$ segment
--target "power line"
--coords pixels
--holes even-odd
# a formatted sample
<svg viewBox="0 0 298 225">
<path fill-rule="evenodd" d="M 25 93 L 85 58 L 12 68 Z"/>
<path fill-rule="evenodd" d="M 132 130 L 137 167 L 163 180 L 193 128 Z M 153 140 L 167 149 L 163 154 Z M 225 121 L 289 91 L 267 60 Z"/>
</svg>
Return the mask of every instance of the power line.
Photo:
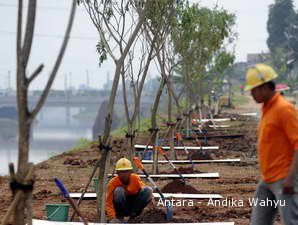
<svg viewBox="0 0 298 225">
<path fill-rule="evenodd" d="M 42 7 L 37 7 L 37 9 L 44 10 L 48 10 L 63 11 L 70 11 L 70 7 L 68 10 L 68 8 L 54 7 L 47 7 L 49 6 L 45 7 L 41 6 Z M 6 3 L 0 3 L 0 7 L 16 8 L 18 7 L 18 5 Z M 25 6 L 22 8 L 27 8 L 27 6 Z"/>
<path fill-rule="evenodd" d="M 34 35 L 34 36 L 46 38 L 51 38 L 60 39 L 65 37 L 63 35 L 47 34 L 41 34 L 37 33 L 35 34 Z M 79 36 L 70 36 L 70 39 L 87 40 L 97 40 L 99 39 L 95 37 Z M 16 32 L 8 31 L 1 31 L 0 29 L 0 34 L 12 35 L 16 35 Z"/>
</svg>

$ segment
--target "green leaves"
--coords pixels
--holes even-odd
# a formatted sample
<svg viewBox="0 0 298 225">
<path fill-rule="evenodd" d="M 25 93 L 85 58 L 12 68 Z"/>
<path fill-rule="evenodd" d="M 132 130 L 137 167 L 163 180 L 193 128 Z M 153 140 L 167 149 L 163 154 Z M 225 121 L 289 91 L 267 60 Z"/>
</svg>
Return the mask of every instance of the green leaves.
<svg viewBox="0 0 298 225">
<path fill-rule="evenodd" d="M 267 31 L 268 29 L 269 36 L 267 40 L 267 44 L 271 52 L 274 52 L 275 48 L 287 48 L 287 41 L 286 32 L 289 28 L 294 18 L 295 14 L 294 8 L 292 0 L 276 0 L 274 4 L 270 5 L 269 12 L 269 16 L 267 24 Z"/>
<path fill-rule="evenodd" d="M 99 55 L 99 67 L 101 66 L 103 62 L 107 59 L 107 51 L 103 42 L 104 41 L 99 41 L 96 46 L 96 49 Z"/>
<path fill-rule="evenodd" d="M 232 40 L 233 34 L 232 28 L 235 22 L 235 16 L 229 13 L 225 10 L 216 8 L 212 9 L 201 7 L 197 4 L 190 5 L 186 3 L 178 9 L 178 14 L 176 18 L 176 26 L 173 30 L 172 35 L 176 52 L 181 60 L 181 69 L 179 74 L 174 77 L 174 81 L 179 82 L 192 83 L 193 85 L 188 84 L 188 86 L 197 89 L 199 83 L 206 81 L 207 83 L 220 73 L 221 73 L 234 62 L 234 55 L 226 51 L 224 47 L 225 40 L 229 45 Z"/>
<path fill-rule="evenodd" d="M 292 60 L 298 60 L 298 49 L 297 45 L 298 43 L 297 39 L 298 31 L 298 14 L 295 12 L 292 0 L 276 0 L 274 4 L 270 5 L 269 10 L 269 15 L 267 23 L 267 28 L 269 36 L 267 40 L 267 44 L 270 51 L 270 64 L 276 69 L 279 76 L 278 81 L 283 82 L 290 83 L 289 76 L 290 68 L 288 68 L 287 61 Z"/>
</svg>

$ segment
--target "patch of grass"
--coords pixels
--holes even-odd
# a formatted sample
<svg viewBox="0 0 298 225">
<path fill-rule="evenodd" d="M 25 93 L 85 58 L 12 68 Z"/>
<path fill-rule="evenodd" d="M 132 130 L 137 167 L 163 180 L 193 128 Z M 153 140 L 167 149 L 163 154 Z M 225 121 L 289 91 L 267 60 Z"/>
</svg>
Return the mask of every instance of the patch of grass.
<svg viewBox="0 0 298 225">
<path fill-rule="evenodd" d="M 116 137 L 124 137 L 125 135 L 126 129 L 127 131 L 127 126 L 125 125 L 123 126 L 122 126 L 116 129 L 111 132 L 111 136 Z"/>
<path fill-rule="evenodd" d="M 146 132 L 147 132 L 150 127 L 151 129 L 151 118 L 144 118 L 140 120 L 140 125 L 136 124 L 136 130 L 137 128 L 139 133 Z M 116 137 L 124 137 L 126 133 L 127 129 L 127 125 L 124 125 L 120 127 L 111 132 L 111 136 Z M 162 117 L 158 115 L 157 116 L 157 124 L 163 123 L 162 122 Z"/>
<path fill-rule="evenodd" d="M 79 151 L 87 148 L 96 143 L 96 141 L 92 141 L 85 138 L 80 138 L 77 142 L 73 148 L 68 151 L 70 153 Z"/>
</svg>

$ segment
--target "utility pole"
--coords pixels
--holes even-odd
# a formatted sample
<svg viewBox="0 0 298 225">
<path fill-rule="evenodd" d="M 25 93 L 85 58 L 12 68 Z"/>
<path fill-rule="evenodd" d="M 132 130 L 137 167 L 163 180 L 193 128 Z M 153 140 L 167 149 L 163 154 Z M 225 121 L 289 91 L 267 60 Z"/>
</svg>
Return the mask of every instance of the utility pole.
<svg viewBox="0 0 298 225">
<path fill-rule="evenodd" d="M 72 95 L 72 90 L 71 92 L 72 88 L 72 72 L 70 72 L 69 75 L 68 85 L 69 85 L 70 92 Z"/>
<path fill-rule="evenodd" d="M 64 74 L 64 89 L 66 93 L 67 91 L 67 87 L 68 89 L 67 84 L 67 74 Z"/>
<path fill-rule="evenodd" d="M 7 89 L 10 90 L 11 90 L 11 72 L 12 71 L 8 70 L 7 83 Z"/>
<path fill-rule="evenodd" d="M 88 88 L 90 84 L 89 74 L 88 70 L 86 70 L 86 84 Z"/>
<path fill-rule="evenodd" d="M 69 96 L 68 83 L 67 74 L 64 74 L 64 89 L 65 97 L 68 101 Z"/>
</svg>

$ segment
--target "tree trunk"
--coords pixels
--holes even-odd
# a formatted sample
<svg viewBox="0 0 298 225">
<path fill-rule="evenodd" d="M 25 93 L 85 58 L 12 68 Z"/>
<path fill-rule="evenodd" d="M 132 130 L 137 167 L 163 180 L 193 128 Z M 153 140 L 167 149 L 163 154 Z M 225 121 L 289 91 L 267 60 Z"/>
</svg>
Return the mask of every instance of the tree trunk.
<svg viewBox="0 0 298 225">
<path fill-rule="evenodd" d="M 156 135 L 153 136 L 153 161 L 152 170 L 152 174 L 157 174 L 158 172 L 158 158 L 159 152 L 156 150 L 154 150 L 155 146 L 158 146 L 159 144 L 158 139 L 159 141 L 159 132 L 157 132 Z"/>
<path fill-rule="evenodd" d="M 174 160 L 175 158 L 174 140 L 174 127 L 172 123 L 172 101 L 171 92 L 168 88 L 168 122 L 170 127 L 169 128 L 169 138 L 168 136 L 170 151 L 170 158 Z"/>
<path fill-rule="evenodd" d="M 158 128 L 157 125 L 156 117 L 160 100 L 164 87 L 166 83 L 166 78 L 164 77 L 163 76 L 157 93 L 155 98 L 152 110 L 151 119 L 151 127 L 152 129 L 156 129 Z M 158 155 L 157 151 L 153 150 L 153 160 L 152 173 L 155 174 L 157 173 L 158 166 L 158 162 L 157 161 Z M 153 139 L 153 141 L 156 145 L 158 137 L 156 135 Z"/>
<path fill-rule="evenodd" d="M 31 124 L 28 122 L 29 116 L 27 105 L 28 105 L 27 98 L 27 90 L 25 74 L 25 69 L 23 64 L 23 60 L 22 56 L 18 56 L 19 58 L 19 62 L 17 66 L 17 93 L 18 115 L 18 131 L 19 135 L 18 146 L 18 168 L 16 178 L 18 182 L 23 183 L 26 175 L 26 168 L 28 163 L 29 153 L 30 131 Z M 25 225 L 25 196 L 23 196 L 20 201 L 16 208 L 14 218 L 14 225 Z"/>
<path fill-rule="evenodd" d="M 22 37 L 23 5 L 23 1 L 19 0 L 18 10 L 17 31 L 17 50 L 16 54 L 17 58 L 17 75 L 16 79 L 17 83 L 17 95 L 18 117 L 18 132 L 19 136 L 18 143 L 18 167 L 16 177 L 17 182 L 24 183 L 28 169 L 30 136 L 31 124 L 44 103 L 48 94 L 53 81 L 57 72 L 68 42 L 76 7 L 76 2 L 73 1 L 71 13 L 63 43 L 58 56 L 53 70 L 40 99 L 34 109 L 30 113 L 28 106 L 28 89 L 31 82 L 36 78 L 43 68 L 42 64 L 27 78 L 26 73 L 27 67 L 32 45 L 34 32 L 36 9 L 36 0 L 30 0 L 28 3 L 27 19 L 25 31 L 24 42 Z M 30 204 L 32 204 L 32 192 L 30 191 L 21 196 L 14 212 L 14 225 L 22 225 L 26 224 L 25 217 L 29 220 L 27 224 L 32 224 L 32 209 Z M 25 215 L 25 208 L 26 210 L 27 215 Z M 25 201 L 28 206 L 25 205 Z"/>
<path fill-rule="evenodd" d="M 105 181 L 105 176 L 106 172 L 105 168 L 108 155 L 109 151 L 108 149 L 101 149 L 101 156 L 99 165 L 98 184 L 99 184 L 97 194 L 97 207 L 98 215 L 100 215 L 100 222 L 103 223 L 105 222 L 105 216 L 104 212 L 105 204 Z M 112 117 L 116 95 L 120 78 L 123 61 L 117 63 L 111 92 L 109 99 L 107 114 L 105 118 L 105 125 L 104 134 L 102 142 L 103 145 L 106 146 L 108 145 L 108 139 L 110 134 L 112 122 Z"/>
<path fill-rule="evenodd" d="M 108 139 L 110 135 L 111 128 L 112 122 L 112 118 L 114 107 L 115 100 L 120 78 L 122 68 L 126 57 L 140 30 L 144 22 L 145 18 L 144 14 L 139 15 L 139 20 L 131 35 L 123 52 L 120 59 L 115 61 L 116 67 L 111 93 L 109 99 L 108 107 L 108 111 L 105 120 L 105 126 L 103 140 L 102 139 L 103 145 L 108 146 Z M 99 184 L 97 198 L 97 210 L 100 216 L 100 222 L 103 223 L 105 222 L 105 211 L 104 213 L 105 205 L 105 184 L 104 182 L 106 178 L 105 176 L 106 172 L 105 166 L 105 162 L 107 158 L 108 150 L 102 149 L 101 153 L 101 157 L 99 167 L 99 174 L 98 178 Z"/>
<path fill-rule="evenodd" d="M 98 198 L 97 199 L 98 204 L 101 204 L 102 207 L 104 207 L 106 202 L 105 196 L 105 192 L 103 190 L 101 190 L 106 187 L 108 179 L 108 173 L 110 166 L 110 162 L 111 152 L 105 150 L 105 154 L 102 155 L 100 161 L 100 165 L 102 165 L 104 166 L 99 168 L 104 168 L 99 170 L 99 177 L 98 175 L 99 184 L 103 184 L 101 185 L 99 185 L 98 189 L 97 196 L 102 196 L 102 198 Z M 98 208 L 98 212 L 100 216 L 100 220 L 105 220 L 105 210 L 99 210 L 103 208 Z M 98 199 L 99 199 L 102 201 L 98 201 Z M 103 188 L 101 189 L 100 188 L 101 186 Z M 101 176 L 103 177 L 100 177 Z M 99 179 L 100 178 L 102 179 Z"/>
<path fill-rule="evenodd" d="M 190 79 L 187 67 L 186 70 L 186 78 L 187 94 L 187 137 L 191 136 L 190 135 L 191 124 L 190 112 L 191 110 L 191 86 Z"/>
<path fill-rule="evenodd" d="M 133 157 L 135 156 L 135 152 L 134 143 L 135 139 L 134 137 L 135 133 L 133 127 L 134 129 L 134 124 L 130 121 L 128 124 L 127 138 L 128 142 L 128 153 L 129 159 L 132 163 L 133 161 Z M 135 169 L 135 165 L 133 164 L 134 169 Z"/>
</svg>

